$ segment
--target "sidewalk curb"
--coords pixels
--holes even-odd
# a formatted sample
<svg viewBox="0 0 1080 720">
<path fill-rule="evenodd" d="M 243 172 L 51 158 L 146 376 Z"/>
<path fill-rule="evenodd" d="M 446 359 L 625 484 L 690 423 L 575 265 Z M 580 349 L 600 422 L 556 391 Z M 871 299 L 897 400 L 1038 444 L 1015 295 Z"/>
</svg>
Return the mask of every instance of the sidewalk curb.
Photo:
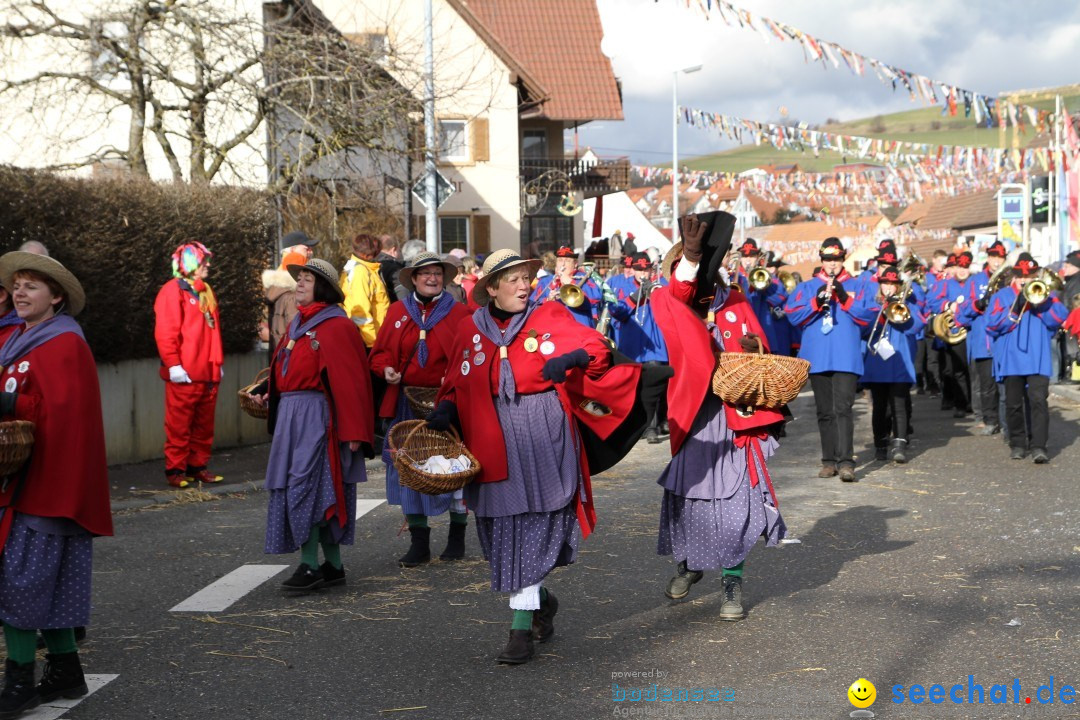
<svg viewBox="0 0 1080 720">
<path fill-rule="evenodd" d="M 1080 404 L 1080 386 L 1064 384 L 1049 385 L 1050 394 L 1058 397 L 1072 403 Z"/>
<path fill-rule="evenodd" d="M 167 505 L 172 503 L 186 491 L 186 489 L 174 489 L 150 496 L 110 502 L 112 512 L 148 507 L 155 505 Z M 219 484 L 205 484 L 201 486 L 202 491 L 212 495 L 243 494 L 262 491 L 263 478 L 257 482 L 249 481 L 241 483 Z M 374 472 L 381 472 L 384 468 L 382 460 L 377 457 L 366 461 L 365 467 L 368 475 Z"/>
</svg>

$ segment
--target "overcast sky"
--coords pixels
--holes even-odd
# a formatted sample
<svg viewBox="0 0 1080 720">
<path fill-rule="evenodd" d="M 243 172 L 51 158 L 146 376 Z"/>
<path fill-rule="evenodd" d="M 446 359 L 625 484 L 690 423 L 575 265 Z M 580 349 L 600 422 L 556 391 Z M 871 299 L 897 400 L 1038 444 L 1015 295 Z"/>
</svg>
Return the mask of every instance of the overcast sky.
<svg viewBox="0 0 1080 720">
<path fill-rule="evenodd" d="M 625 121 L 597 121 L 580 129 L 579 141 L 605 155 L 628 155 L 637 163 L 658 165 L 671 162 L 672 69 L 702 64 L 702 71 L 679 77 L 679 103 L 690 107 L 757 120 L 780 121 L 783 106 L 791 118 L 819 124 L 830 117 L 846 120 L 921 107 L 902 89 L 894 93 L 868 69 L 864 76 L 853 75 L 841 61 L 840 68 L 823 69 L 820 63 L 805 64 L 801 45 L 793 41 L 765 41 L 754 31 L 729 26 L 716 16 L 705 22 L 695 0 L 658 0 L 597 0 L 605 33 L 604 49 L 623 85 Z M 732 0 L 733 4 L 908 71 L 971 90 L 994 95 L 1003 91 L 1080 83 L 1080 4 L 1072 0 L 812 0 Z M 682 125 L 678 133 L 681 158 L 725 149 L 716 135 Z"/>
</svg>

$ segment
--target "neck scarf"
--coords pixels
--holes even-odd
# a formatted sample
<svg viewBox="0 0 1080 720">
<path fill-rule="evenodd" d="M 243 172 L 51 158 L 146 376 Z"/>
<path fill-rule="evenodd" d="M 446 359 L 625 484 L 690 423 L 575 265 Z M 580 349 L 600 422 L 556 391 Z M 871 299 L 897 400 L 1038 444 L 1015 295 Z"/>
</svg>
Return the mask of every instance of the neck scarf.
<svg viewBox="0 0 1080 720">
<path fill-rule="evenodd" d="M 499 396 L 508 401 L 513 401 L 516 397 L 516 386 L 511 365 L 508 359 L 507 349 L 522 328 L 536 306 L 530 304 L 521 312 L 514 315 L 505 330 L 500 330 L 487 307 L 482 307 L 473 313 L 474 322 L 481 333 L 499 348 L 500 363 L 499 368 Z"/>
<path fill-rule="evenodd" d="M 200 310 L 206 317 L 208 322 L 213 328 L 213 314 L 217 307 L 216 298 L 210 286 L 199 278 L 178 278 L 182 288 L 193 294 L 198 298 Z"/>
<path fill-rule="evenodd" d="M 66 314 L 60 314 L 42 322 L 29 330 L 22 328 L 15 330 L 0 350 L 0 371 L 6 368 L 14 361 L 45 343 L 64 333 L 71 332 L 86 340 L 80 326 L 72 317 Z"/>
<path fill-rule="evenodd" d="M 714 339 L 720 348 L 724 349 L 724 343 L 715 321 L 715 315 L 725 303 L 731 292 L 730 285 L 726 282 L 717 284 L 716 289 L 716 293 L 710 304 L 706 319 L 706 327 L 710 334 Z"/>
<path fill-rule="evenodd" d="M 456 301 L 449 294 L 444 292 L 438 296 L 428 305 L 430 309 L 425 318 L 424 311 L 417 299 L 415 294 L 406 295 L 402 300 L 406 311 L 412 320 L 420 329 L 420 336 L 417 348 L 417 357 L 420 367 L 425 367 L 429 356 L 429 351 L 426 339 L 427 333 L 448 315 Z"/>
<path fill-rule="evenodd" d="M 288 369 L 289 359 L 293 348 L 298 340 L 323 321 L 332 317 L 348 317 L 339 305 L 329 305 L 321 303 L 314 303 L 298 309 L 298 313 L 290 323 L 288 330 L 289 340 L 281 352 L 282 356 L 282 377 L 286 375 Z"/>
</svg>

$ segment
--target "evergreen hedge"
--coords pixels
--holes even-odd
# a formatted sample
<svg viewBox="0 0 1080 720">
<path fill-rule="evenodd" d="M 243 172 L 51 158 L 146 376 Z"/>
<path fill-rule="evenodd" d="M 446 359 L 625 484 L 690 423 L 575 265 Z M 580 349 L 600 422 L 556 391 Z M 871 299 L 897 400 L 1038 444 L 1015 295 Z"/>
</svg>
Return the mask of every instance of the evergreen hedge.
<svg viewBox="0 0 1080 720">
<path fill-rule="evenodd" d="M 43 242 L 51 254 L 77 276 L 87 293 L 87 307 L 78 319 L 99 363 L 156 357 L 153 303 L 160 286 L 171 278 L 170 256 L 178 245 L 191 237 L 202 241 L 214 254 L 208 281 L 218 297 L 225 352 L 248 352 L 254 347 L 256 328 L 262 309 L 261 270 L 270 265 L 272 253 L 273 206 L 266 192 L 214 185 L 162 184 L 140 179 L 78 179 L 45 172 L 0 166 L 0 252 L 12 251 L 28 239 Z"/>
</svg>

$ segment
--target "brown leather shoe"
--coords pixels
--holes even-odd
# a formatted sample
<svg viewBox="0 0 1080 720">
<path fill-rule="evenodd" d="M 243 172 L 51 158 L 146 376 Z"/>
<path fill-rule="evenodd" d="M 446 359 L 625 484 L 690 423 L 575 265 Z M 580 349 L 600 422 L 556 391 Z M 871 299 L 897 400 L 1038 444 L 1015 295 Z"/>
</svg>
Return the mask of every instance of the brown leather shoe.
<svg viewBox="0 0 1080 720">
<path fill-rule="evenodd" d="M 507 646 L 497 658 L 497 662 L 504 664 L 510 664 L 514 665 L 527 663 L 533 656 L 534 650 L 531 630 L 511 630 L 509 632 L 509 640 Z"/>
<path fill-rule="evenodd" d="M 839 468 L 839 477 L 842 482 L 856 482 L 856 477 L 854 467 L 849 465 L 844 465 Z"/>
<path fill-rule="evenodd" d="M 818 474 L 818 478 L 825 478 L 832 477 L 837 475 L 837 469 L 835 465 L 830 463 L 824 463 Z"/>
</svg>

